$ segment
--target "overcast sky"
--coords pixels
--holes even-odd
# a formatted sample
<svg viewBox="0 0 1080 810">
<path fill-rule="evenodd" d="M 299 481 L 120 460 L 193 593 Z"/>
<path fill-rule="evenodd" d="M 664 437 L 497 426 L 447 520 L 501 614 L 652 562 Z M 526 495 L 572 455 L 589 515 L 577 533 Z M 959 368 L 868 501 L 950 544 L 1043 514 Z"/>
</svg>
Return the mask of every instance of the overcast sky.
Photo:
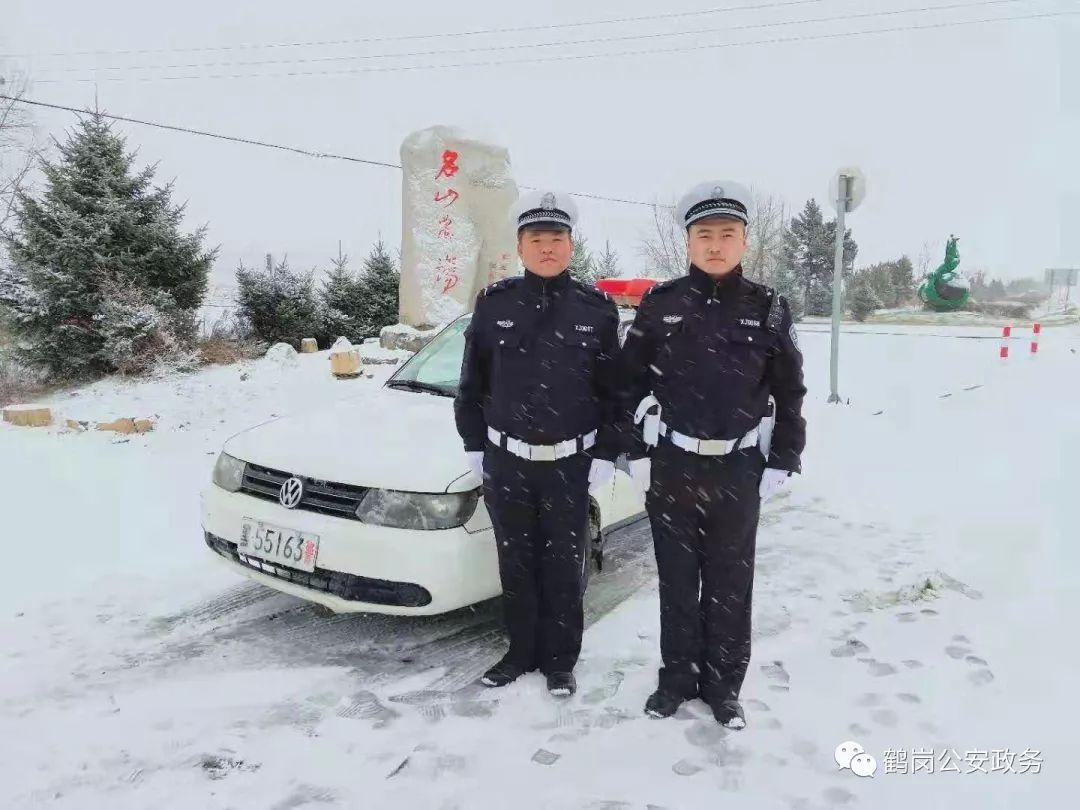
<svg viewBox="0 0 1080 810">
<path fill-rule="evenodd" d="M 868 176 L 868 196 L 849 221 L 860 248 L 859 264 L 917 254 L 930 241 L 936 264 L 951 231 L 961 237 L 962 270 L 981 268 L 1005 277 L 1039 274 L 1048 266 L 1080 266 L 1080 15 L 783 43 L 709 48 L 705 46 L 1080 9 L 1073 0 L 992 3 L 950 10 L 765 27 L 773 23 L 955 4 L 961 0 L 825 0 L 780 6 L 768 0 L 595 0 L 589 3 L 554 0 L 533 6 L 500 2 L 262 2 L 245 4 L 188 0 L 178 3 L 1 0 L 0 41 L 4 72 L 27 71 L 31 98 L 80 108 L 98 102 L 109 113 L 394 163 L 406 133 L 435 124 L 451 124 L 508 146 L 517 182 L 640 200 L 671 200 L 700 179 L 731 178 L 780 196 L 796 209 L 811 195 L 821 200 L 837 167 L 854 163 Z M 321 264 L 342 245 L 359 259 L 379 233 L 395 248 L 400 242 L 400 171 L 319 159 L 118 123 L 143 162 L 160 161 L 160 179 L 177 178 L 177 196 L 188 201 L 189 224 L 208 223 L 211 243 L 222 245 L 215 280 L 227 284 L 239 259 L 257 263 L 265 252 L 288 253 L 295 266 Z M 582 200 L 582 228 L 594 244 L 609 238 L 620 254 L 625 273 L 641 269 L 635 243 L 651 221 L 646 207 Z M 683 47 L 698 50 L 594 59 L 404 71 L 354 72 L 374 67 L 508 60 Z M 540 28 L 594 20 L 699 11 L 720 6 L 757 6 L 745 10 L 606 25 Z M 66 113 L 38 109 L 34 115 L 43 134 L 60 134 L 74 119 Z M 386 59 L 355 59 L 376 54 L 492 48 L 503 50 Z M 541 47 L 546 43 L 678 32 L 692 35 Z M 413 39 L 399 37 L 521 27 L 528 31 Z M 289 47 L 286 43 L 379 39 L 383 41 Z M 301 71 L 355 71 L 336 75 L 282 76 Z"/>
</svg>

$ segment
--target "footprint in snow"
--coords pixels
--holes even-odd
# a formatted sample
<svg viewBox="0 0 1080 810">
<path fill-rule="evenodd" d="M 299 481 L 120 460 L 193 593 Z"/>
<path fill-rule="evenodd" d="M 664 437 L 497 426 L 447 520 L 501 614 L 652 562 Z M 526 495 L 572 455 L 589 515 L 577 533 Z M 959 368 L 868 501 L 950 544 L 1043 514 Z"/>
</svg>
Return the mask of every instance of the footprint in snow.
<svg viewBox="0 0 1080 810">
<path fill-rule="evenodd" d="M 761 665 L 760 669 L 769 679 L 777 683 L 785 686 L 790 683 L 790 676 L 786 671 L 781 661 L 776 660 L 769 664 Z"/>
<path fill-rule="evenodd" d="M 867 663 L 871 675 L 878 677 L 890 676 L 897 672 L 896 667 L 888 663 L 878 661 L 872 658 L 858 660 Z"/>
<path fill-rule="evenodd" d="M 696 720 L 688 726 L 684 732 L 685 737 L 690 744 L 699 747 L 710 748 L 720 743 L 727 736 L 728 732 L 723 726 L 713 720 Z"/>
<path fill-rule="evenodd" d="M 871 718 L 878 724 L 890 728 L 895 727 L 899 718 L 895 711 L 888 709 L 879 709 L 871 713 Z"/>
<path fill-rule="evenodd" d="M 602 684 L 586 693 L 582 700 L 587 704 L 596 704 L 610 699 L 616 695 L 624 679 L 624 675 L 621 671 L 615 670 L 605 674 Z"/>
<path fill-rule="evenodd" d="M 869 647 L 860 640 L 852 638 L 847 640 L 846 643 L 832 649 L 830 654 L 834 657 L 851 657 L 857 654 L 861 654 L 869 652 Z"/>
</svg>

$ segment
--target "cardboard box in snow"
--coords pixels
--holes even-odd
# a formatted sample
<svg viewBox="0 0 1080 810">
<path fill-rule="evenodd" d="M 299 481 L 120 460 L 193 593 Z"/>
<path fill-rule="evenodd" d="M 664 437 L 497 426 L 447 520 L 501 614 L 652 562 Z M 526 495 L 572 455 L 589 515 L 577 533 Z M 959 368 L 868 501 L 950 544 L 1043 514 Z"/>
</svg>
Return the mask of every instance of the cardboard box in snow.
<svg viewBox="0 0 1080 810">
<path fill-rule="evenodd" d="M 400 149 L 403 170 L 403 223 L 399 318 L 402 324 L 425 328 L 444 323 L 471 310 L 478 292 L 492 282 L 517 273 L 516 240 L 508 212 L 519 194 L 511 175 L 508 151 L 504 148 L 465 137 L 460 131 L 442 125 L 409 134 Z"/>
</svg>

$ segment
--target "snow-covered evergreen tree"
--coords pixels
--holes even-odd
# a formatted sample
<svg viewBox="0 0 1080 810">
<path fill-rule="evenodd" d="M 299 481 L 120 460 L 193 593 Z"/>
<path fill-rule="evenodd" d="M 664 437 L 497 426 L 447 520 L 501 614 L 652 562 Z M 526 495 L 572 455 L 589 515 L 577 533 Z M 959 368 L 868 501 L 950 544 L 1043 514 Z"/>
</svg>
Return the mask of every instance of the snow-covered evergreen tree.
<svg viewBox="0 0 1080 810">
<path fill-rule="evenodd" d="M 0 303 L 8 308 L 25 360 L 62 377 L 114 371 L 122 360 L 101 329 L 109 324 L 119 327 L 116 308 L 104 314 L 107 287 L 145 291 L 140 309 L 154 308 L 153 321 L 183 341 L 188 333 L 182 323 L 175 329 L 172 320 L 186 321 L 202 301 L 215 252 L 203 249 L 205 227 L 188 234 L 180 231 L 185 207 L 171 204 L 172 184 L 153 186 L 154 165 L 135 172 L 134 154 L 126 152 L 126 142 L 99 113 L 85 115 L 63 143 L 56 143 L 60 158 L 40 162 L 46 185 L 39 196 L 23 190 L 18 195 L 12 232 L 5 237 L 9 261 L 0 271 Z"/>
<path fill-rule="evenodd" d="M 914 268 L 911 260 L 907 255 L 903 255 L 893 263 L 891 274 L 892 287 L 895 296 L 891 306 L 902 306 L 915 298 L 916 288 L 914 277 Z"/>
<path fill-rule="evenodd" d="M 383 242 L 380 238 L 373 247 L 365 261 L 359 280 L 362 312 L 359 316 L 365 324 L 364 336 L 376 336 L 383 327 L 398 323 L 399 315 L 399 296 L 400 276 L 396 263 L 387 250 Z"/>
<path fill-rule="evenodd" d="M 833 267 L 836 226 L 835 220 L 825 221 L 820 207 L 814 199 L 809 199 L 800 214 L 793 218 L 784 236 L 784 253 L 782 262 L 791 268 L 798 282 L 806 313 L 814 315 L 827 315 L 831 313 Z M 850 278 L 858 248 L 849 231 L 845 235 L 843 264 L 845 281 Z"/>
<path fill-rule="evenodd" d="M 298 348 L 303 337 L 324 337 L 322 311 L 316 295 L 313 271 L 303 273 L 291 270 L 286 257 L 276 264 L 268 254 L 264 267 L 260 269 L 247 268 L 242 263 L 236 272 L 239 312 L 258 339 L 273 343 L 286 342 Z"/>
<path fill-rule="evenodd" d="M 774 286 L 778 293 L 787 300 L 794 321 L 800 321 L 804 313 L 803 302 L 803 295 L 793 270 L 787 262 L 782 261 L 777 264 L 775 271 Z"/>
<path fill-rule="evenodd" d="M 594 259 L 598 278 L 615 278 L 620 276 L 619 258 L 617 253 L 611 246 L 609 240 L 605 240 L 604 248 Z"/>
<path fill-rule="evenodd" d="M 573 248 L 569 266 L 569 271 L 572 278 L 586 285 L 593 286 L 598 279 L 602 277 L 598 267 L 588 247 L 588 241 L 585 233 L 580 231 L 573 234 Z"/>
<path fill-rule="evenodd" d="M 850 298 L 850 308 L 853 318 L 857 321 L 862 322 L 877 309 L 882 306 L 882 302 L 874 288 L 871 275 L 864 271 L 856 275 L 851 285 Z"/>
<path fill-rule="evenodd" d="M 348 257 L 340 255 L 331 261 L 331 268 L 322 285 L 321 291 L 324 317 L 324 329 L 331 341 L 343 335 L 352 342 L 359 342 L 366 336 L 368 327 L 364 289 L 357 275 L 348 265 Z"/>
</svg>

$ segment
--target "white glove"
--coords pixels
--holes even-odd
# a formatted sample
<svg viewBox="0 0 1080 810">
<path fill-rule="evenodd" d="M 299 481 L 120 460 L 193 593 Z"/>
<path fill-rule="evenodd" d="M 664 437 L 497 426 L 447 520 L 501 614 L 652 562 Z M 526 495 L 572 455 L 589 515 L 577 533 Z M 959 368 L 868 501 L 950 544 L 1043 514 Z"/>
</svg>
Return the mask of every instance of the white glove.
<svg viewBox="0 0 1080 810">
<path fill-rule="evenodd" d="M 646 457 L 629 461 L 631 482 L 636 493 L 639 497 L 644 497 L 650 488 L 651 484 L 651 460 Z"/>
<path fill-rule="evenodd" d="M 467 451 L 466 454 L 470 469 L 479 477 L 483 480 L 483 467 L 484 451 Z"/>
<path fill-rule="evenodd" d="M 594 492 L 602 488 L 607 484 L 611 482 L 615 472 L 615 466 L 614 462 L 601 459 L 593 459 L 588 475 L 589 491 Z"/>
<path fill-rule="evenodd" d="M 762 501 L 765 502 L 782 490 L 789 482 L 791 473 L 789 471 L 770 468 L 766 468 L 763 473 L 759 488 L 759 495 Z"/>
</svg>

